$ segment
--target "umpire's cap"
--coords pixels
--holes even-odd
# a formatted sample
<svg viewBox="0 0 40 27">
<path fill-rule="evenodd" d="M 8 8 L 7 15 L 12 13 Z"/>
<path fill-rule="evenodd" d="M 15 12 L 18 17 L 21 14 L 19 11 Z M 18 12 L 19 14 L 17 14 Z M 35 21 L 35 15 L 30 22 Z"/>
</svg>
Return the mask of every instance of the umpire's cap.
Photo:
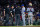
<svg viewBox="0 0 40 27">
<path fill-rule="evenodd" d="M 20 6 L 20 4 L 16 5 L 19 6 Z"/>
</svg>

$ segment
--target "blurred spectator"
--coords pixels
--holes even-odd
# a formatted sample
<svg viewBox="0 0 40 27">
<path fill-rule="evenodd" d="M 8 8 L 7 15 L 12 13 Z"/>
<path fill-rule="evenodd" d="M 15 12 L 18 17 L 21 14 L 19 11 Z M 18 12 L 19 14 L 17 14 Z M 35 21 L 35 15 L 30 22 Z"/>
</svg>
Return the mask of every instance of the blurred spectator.
<svg viewBox="0 0 40 27">
<path fill-rule="evenodd" d="M 8 25 L 9 17 L 9 11 L 10 13 L 9 9 L 9 5 L 7 5 L 7 7 L 4 11 L 4 16 L 6 16 L 6 20 L 4 24 L 4 25 Z"/>
<path fill-rule="evenodd" d="M 1 5 L 0 7 L 0 16 L 1 14 Z"/>
<path fill-rule="evenodd" d="M 39 17 L 38 19 L 40 19 L 40 14 L 40 13 L 36 15 Z"/>
</svg>

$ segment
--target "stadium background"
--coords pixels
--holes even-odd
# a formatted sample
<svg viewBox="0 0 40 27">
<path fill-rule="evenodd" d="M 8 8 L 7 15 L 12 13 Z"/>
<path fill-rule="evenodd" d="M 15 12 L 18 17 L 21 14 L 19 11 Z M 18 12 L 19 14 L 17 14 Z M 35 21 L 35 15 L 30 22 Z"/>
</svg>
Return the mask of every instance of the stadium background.
<svg viewBox="0 0 40 27">
<path fill-rule="evenodd" d="M 25 6 L 30 2 L 32 2 L 34 5 L 33 1 L 36 1 L 37 4 L 40 4 L 40 0 L 0 0 L 0 4 L 3 8 L 4 7 L 8 4 L 12 5 L 11 4 L 13 5 L 14 3 L 14 5 L 19 4 L 21 5 L 22 3 L 26 5 Z"/>
<path fill-rule="evenodd" d="M 14 5 L 19 4 L 21 5 L 22 3 L 26 6 L 24 7 L 27 7 L 29 2 L 31 2 L 34 4 L 32 5 L 36 5 L 32 2 L 34 1 L 37 1 L 36 7 L 38 8 L 38 4 L 39 5 L 40 5 L 40 0 L 22 0 L 22 1 L 21 3 L 21 0 L 0 0 L 0 6 L 3 6 L 1 7 L 6 8 L 7 5 L 10 4 L 10 7 L 12 5 L 16 6 Z M 37 12 L 38 9 L 36 11 Z M 25 3 L 25 1 L 26 1 L 26 2 Z M 39 7 L 39 8 L 40 8 L 40 7 Z"/>
</svg>

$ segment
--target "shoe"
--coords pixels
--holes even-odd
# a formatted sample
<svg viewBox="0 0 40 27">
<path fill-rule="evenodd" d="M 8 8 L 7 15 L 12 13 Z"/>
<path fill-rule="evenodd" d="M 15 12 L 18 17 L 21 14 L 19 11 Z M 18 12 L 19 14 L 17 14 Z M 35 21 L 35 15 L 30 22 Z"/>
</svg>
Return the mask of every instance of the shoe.
<svg viewBox="0 0 40 27">
<path fill-rule="evenodd" d="M 27 25 L 22 25 L 25 26 Z"/>
</svg>

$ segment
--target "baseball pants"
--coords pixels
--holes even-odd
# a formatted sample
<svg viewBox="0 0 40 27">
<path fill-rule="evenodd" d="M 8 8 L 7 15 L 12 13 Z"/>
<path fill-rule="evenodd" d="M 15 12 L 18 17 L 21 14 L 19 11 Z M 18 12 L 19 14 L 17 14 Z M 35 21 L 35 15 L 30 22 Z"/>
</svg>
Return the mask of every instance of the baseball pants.
<svg viewBox="0 0 40 27">
<path fill-rule="evenodd" d="M 32 24 L 33 24 L 33 20 L 31 19 L 33 19 L 33 15 L 28 15 L 29 21 L 28 19 L 29 25 Z"/>
<path fill-rule="evenodd" d="M 25 23 L 25 14 L 22 14 L 23 26 L 27 25 Z"/>
</svg>

